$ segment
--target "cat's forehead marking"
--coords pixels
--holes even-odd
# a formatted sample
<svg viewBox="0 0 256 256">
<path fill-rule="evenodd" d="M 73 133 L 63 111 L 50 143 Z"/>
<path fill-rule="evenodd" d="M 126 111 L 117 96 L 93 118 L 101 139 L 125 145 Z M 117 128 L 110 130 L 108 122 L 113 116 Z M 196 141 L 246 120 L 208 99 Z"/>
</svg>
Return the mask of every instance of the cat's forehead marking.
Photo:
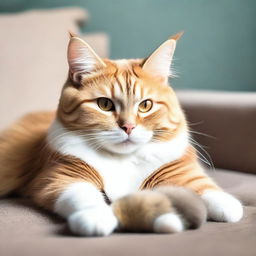
<svg viewBox="0 0 256 256">
<path fill-rule="evenodd" d="M 126 70 L 116 76 L 116 80 L 113 87 L 113 96 L 114 98 L 118 98 L 118 100 L 127 102 L 128 103 L 133 103 L 137 101 L 141 100 L 142 94 L 142 88 L 139 83 L 137 78 L 135 77 L 134 76 L 130 70 Z"/>
</svg>

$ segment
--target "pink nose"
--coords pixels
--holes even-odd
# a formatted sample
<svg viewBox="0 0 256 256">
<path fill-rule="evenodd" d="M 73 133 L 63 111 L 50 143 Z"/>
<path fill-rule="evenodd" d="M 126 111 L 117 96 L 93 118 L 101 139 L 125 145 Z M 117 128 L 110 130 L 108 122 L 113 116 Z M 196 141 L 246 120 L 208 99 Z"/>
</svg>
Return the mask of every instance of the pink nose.
<svg viewBox="0 0 256 256">
<path fill-rule="evenodd" d="M 125 124 L 120 128 L 123 129 L 128 135 L 131 134 L 132 130 L 137 126 L 134 124 L 126 123 L 128 124 Z"/>
</svg>

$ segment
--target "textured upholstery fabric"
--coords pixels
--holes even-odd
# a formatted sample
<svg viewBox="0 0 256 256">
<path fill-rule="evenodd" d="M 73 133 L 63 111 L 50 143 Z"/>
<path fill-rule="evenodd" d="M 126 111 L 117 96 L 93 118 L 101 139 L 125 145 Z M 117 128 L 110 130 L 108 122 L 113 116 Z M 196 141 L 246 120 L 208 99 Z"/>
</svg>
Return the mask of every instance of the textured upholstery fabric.
<svg viewBox="0 0 256 256">
<path fill-rule="evenodd" d="M 143 255 L 152 256 L 158 255 L 165 256 L 169 255 L 214 256 L 218 255 L 222 256 L 254 256 L 256 251 L 256 188 L 255 190 L 256 179 L 255 175 L 219 170 L 209 172 L 227 191 L 232 192 L 242 199 L 246 205 L 244 218 L 238 223 L 219 223 L 209 222 L 205 224 L 199 230 L 191 230 L 178 234 L 171 235 L 153 234 L 114 234 L 109 237 L 97 238 L 84 238 L 72 236 L 67 229 L 63 220 L 56 217 L 31 206 L 27 200 L 23 199 L 4 199 L 0 200 L 0 247 L 1 255 L 8 256 L 46 256 L 59 255 L 66 256 L 74 255 L 89 256 L 112 256 L 116 255 L 129 256 Z"/>
<path fill-rule="evenodd" d="M 190 124 L 191 130 L 205 134 L 210 136 L 206 136 L 198 134 L 193 134 L 196 139 L 201 145 L 206 146 L 206 149 L 212 158 L 216 167 L 246 172 L 255 173 L 256 175 L 256 93 L 220 92 L 187 91 L 178 93 L 181 103 L 187 115 Z"/>
<path fill-rule="evenodd" d="M 66 57 L 67 46 L 69 38 L 68 31 L 78 32 L 78 23 L 86 21 L 88 15 L 84 10 L 77 8 L 65 8 L 61 9 L 32 11 L 16 14 L 4 14 L 0 15 L 0 29 L 1 33 L 0 42 L 0 112 L 1 119 L 0 124 L 0 129 L 4 128 L 23 114 L 34 111 L 56 108 L 61 89 L 67 77 L 67 73 L 68 69 Z M 84 39 L 93 45 L 93 48 L 103 57 L 107 57 L 108 53 L 108 38 L 104 33 L 86 35 Z"/>
</svg>

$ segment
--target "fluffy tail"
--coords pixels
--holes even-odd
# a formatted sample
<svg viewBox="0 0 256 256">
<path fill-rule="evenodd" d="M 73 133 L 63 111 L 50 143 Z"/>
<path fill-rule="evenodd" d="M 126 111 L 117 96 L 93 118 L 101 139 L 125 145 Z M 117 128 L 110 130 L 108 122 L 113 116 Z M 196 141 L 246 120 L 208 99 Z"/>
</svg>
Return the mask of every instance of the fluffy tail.
<svg viewBox="0 0 256 256">
<path fill-rule="evenodd" d="M 6 130 L 0 134 L 0 196 L 4 196 L 13 192 L 19 188 L 25 185 L 30 178 L 33 170 L 35 162 L 38 158 L 46 135 L 47 130 L 54 117 L 55 113 L 47 112 L 36 113 L 28 114 L 19 120 Z"/>
<path fill-rule="evenodd" d="M 206 208 L 201 198 L 191 191 L 187 189 L 179 187 L 160 187 L 153 190 L 144 190 L 121 198 L 113 203 L 112 206 L 113 210 L 119 221 L 119 229 L 126 231 L 168 233 L 173 233 L 180 232 L 186 229 L 192 229 L 199 228 L 206 220 Z"/>
</svg>

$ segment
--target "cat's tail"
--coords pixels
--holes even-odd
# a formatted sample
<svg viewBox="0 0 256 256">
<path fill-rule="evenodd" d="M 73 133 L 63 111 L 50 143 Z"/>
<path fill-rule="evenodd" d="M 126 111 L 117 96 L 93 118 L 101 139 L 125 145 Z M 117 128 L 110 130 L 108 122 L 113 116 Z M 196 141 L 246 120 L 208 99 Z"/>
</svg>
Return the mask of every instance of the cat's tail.
<svg viewBox="0 0 256 256">
<path fill-rule="evenodd" d="M 207 212 L 203 200 L 193 192 L 187 189 L 180 187 L 160 187 L 153 190 L 144 190 L 121 198 L 114 202 L 112 205 L 113 210 L 119 221 L 119 230 L 142 232 L 173 233 L 184 231 L 182 230 L 199 228 L 206 220 Z"/>
<path fill-rule="evenodd" d="M 25 186 L 32 175 L 32 171 L 37 170 L 35 167 L 35 162 L 39 159 L 41 150 L 44 144 L 47 130 L 55 116 L 55 113 L 49 112 L 30 113 L 23 117 L 12 125 L 6 130 L 0 133 L 0 197 L 5 196 L 14 192 L 19 188 Z"/>
</svg>

